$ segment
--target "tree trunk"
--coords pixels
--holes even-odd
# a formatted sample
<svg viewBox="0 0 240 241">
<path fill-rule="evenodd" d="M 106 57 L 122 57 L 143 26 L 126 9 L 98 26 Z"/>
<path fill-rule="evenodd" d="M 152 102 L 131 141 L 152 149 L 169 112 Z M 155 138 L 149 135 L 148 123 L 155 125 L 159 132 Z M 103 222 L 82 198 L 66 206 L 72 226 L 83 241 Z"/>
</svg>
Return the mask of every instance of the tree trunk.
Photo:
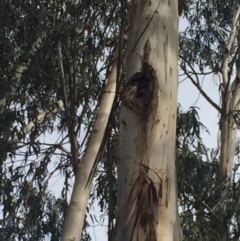
<svg viewBox="0 0 240 241">
<path fill-rule="evenodd" d="M 235 79 L 230 89 L 231 77 L 229 74 L 229 60 L 232 54 L 231 50 L 234 49 L 234 44 L 237 40 L 237 23 L 239 25 L 240 5 L 234 15 L 232 22 L 232 27 L 230 32 L 228 41 L 226 45 L 227 50 L 224 57 L 223 61 L 222 74 L 222 84 L 223 88 L 222 95 L 222 102 L 221 125 L 221 143 L 220 158 L 218 178 L 220 183 L 223 181 L 226 183 L 222 186 L 225 187 L 221 193 L 222 198 L 227 202 L 229 201 L 225 199 L 229 196 L 226 194 L 228 191 L 228 185 L 230 185 L 232 174 L 233 165 L 234 159 L 236 153 L 237 139 L 238 122 L 240 94 L 240 67 L 237 63 L 237 73 Z M 226 241 L 230 239 L 229 225 L 232 221 L 225 215 L 221 221 L 223 224 L 223 229 L 224 233 L 221 238 L 221 241 Z M 235 48 L 238 53 L 237 54 L 239 58 L 239 51 L 238 48 Z"/>
<path fill-rule="evenodd" d="M 84 224 L 88 201 L 92 185 L 92 179 L 99 156 L 99 153 L 101 153 L 101 149 L 103 146 L 103 142 L 109 119 L 112 109 L 116 93 L 117 60 L 116 62 L 118 50 L 116 50 L 113 58 L 114 62 L 113 61 L 112 69 L 108 77 L 108 81 L 105 88 L 105 91 L 102 98 L 96 118 L 90 138 L 88 144 L 87 149 L 84 155 L 83 159 L 79 164 L 76 171 L 76 175 L 72 194 L 70 204 L 68 208 L 66 217 L 65 218 L 61 241 L 80 241 L 82 231 Z"/>
<path fill-rule="evenodd" d="M 119 151 L 118 176 L 118 206 L 116 224 L 116 241 L 144 240 L 173 241 L 181 241 L 181 235 L 178 210 L 177 209 L 177 189 L 175 160 L 176 162 L 176 126 L 177 104 L 178 78 L 178 1 L 139 0 L 134 2 L 126 53 L 126 81 L 123 91 L 122 100 L 123 104 L 120 116 Z"/>
<path fill-rule="evenodd" d="M 231 50 L 234 49 L 234 44 L 236 41 L 236 37 L 237 25 L 239 21 L 240 11 L 240 6 L 239 6 L 233 17 L 231 30 L 228 41 L 226 45 L 226 52 L 223 60 L 222 75 L 222 87 L 223 85 L 222 98 L 221 129 L 221 150 L 219 170 L 219 179 L 221 182 L 224 178 L 231 177 L 233 165 L 233 159 L 235 155 L 236 145 L 237 130 L 237 126 L 233 118 L 234 115 L 239 108 L 239 87 L 240 67 L 237 65 L 237 75 L 231 89 L 230 90 L 231 77 L 229 74 L 229 60 L 232 54 Z M 239 50 L 235 49 L 239 52 Z"/>
</svg>

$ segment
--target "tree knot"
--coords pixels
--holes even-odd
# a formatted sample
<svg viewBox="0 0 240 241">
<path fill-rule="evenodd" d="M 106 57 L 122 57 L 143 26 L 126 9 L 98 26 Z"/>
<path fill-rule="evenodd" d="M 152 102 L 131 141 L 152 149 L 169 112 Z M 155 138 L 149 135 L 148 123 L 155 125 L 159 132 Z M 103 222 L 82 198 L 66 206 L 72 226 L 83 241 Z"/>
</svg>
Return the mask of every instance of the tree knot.
<svg viewBox="0 0 240 241">
<path fill-rule="evenodd" d="M 133 75 L 127 82 L 124 88 L 123 87 L 122 99 L 122 103 L 128 108 L 138 115 L 142 116 L 147 114 L 150 109 L 151 99 L 152 101 L 153 95 L 153 91 L 155 80 L 156 80 L 155 73 L 152 67 L 149 66 L 148 70 L 143 72 L 138 72 Z"/>
</svg>

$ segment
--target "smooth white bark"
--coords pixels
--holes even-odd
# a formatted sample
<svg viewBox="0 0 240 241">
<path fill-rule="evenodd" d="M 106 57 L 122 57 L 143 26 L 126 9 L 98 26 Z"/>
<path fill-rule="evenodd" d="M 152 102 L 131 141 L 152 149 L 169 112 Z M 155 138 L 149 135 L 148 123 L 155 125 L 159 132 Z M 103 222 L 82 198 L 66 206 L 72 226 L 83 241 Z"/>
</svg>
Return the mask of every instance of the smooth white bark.
<svg viewBox="0 0 240 241">
<path fill-rule="evenodd" d="M 99 152 L 103 141 L 109 118 L 111 113 L 116 93 L 116 85 L 117 65 L 117 61 L 114 61 L 111 72 L 108 77 L 108 81 L 105 88 L 105 92 L 102 98 L 97 115 L 89 141 L 87 147 L 86 151 L 82 160 L 79 164 L 77 168 L 73 191 L 64 224 L 62 235 L 62 241 L 78 241 L 80 240 L 85 218 L 86 211 L 89 197 L 91 189 L 91 183 L 88 183 L 89 177 L 92 173 L 93 168 L 97 161 L 99 156 Z M 117 50 L 113 59 L 117 60 L 116 59 L 117 55 Z"/>
<path fill-rule="evenodd" d="M 116 225 L 117 231 L 116 241 L 152 240 L 156 241 L 181 241 L 179 218 L 177 207 L 177 195 L 176 172 L 175 162 L 176 158 L 176 126 L 177 104 L 178 78 L 178 5 L 177 1 L 163 1 L 153 0 L 151 1 L 134 1 L 133 8 L 132 17 L 127 46 L 126 77 L 127 80 L 137 72 L 141 71 L 142 60 L 139 56 L 144 56 L 144 46 L 148 40 L 151 47 L 149 63 L 155 71 L 157 80 L 154 86 L 154 91 L 150 109 L 150 113 L 143 116 L 138 116 L 132 111 L 124 106 L 122 108 L 120 118 L 121 122 L 120 129 L 118 177 L 118 208 Z M 150 193 L 154 194 L 155 190 L 157 195 L 157 202 L 152 199 Z M 151 186 L 154 182 L 154 188 Z"/>
<path fill-rule="evenodd" d="M 224 57 L 222 71 L 222 83 L 223 87 L 222 96 L 222 102 L 221 125 L 221 149 L 219 169 L 219 173 L 218 177 L 220 182 L 226 177 L 230 178 L 232 174 L 233 160 L 235 155 L 237 138 L 237 126 L 233 119 L 233 115 L 235 111 L 239 109 L 239 93 L 240 95 L 239 87 L 239 83 L 234 82 L 233 87 L 234 88 L 230 89 L 230 84 L 231 80 L 228 72 L 229 70 L 229 59 L 231 55 L 234 48 L 234 44 L 236 43 L 237 34 L 237 23 L 239 22 L 240 10 L 240 6 L 239 6 L 233 18 L 232 22 L 232 26 L 228 41 L 226 45 L 227 49 L 226 53 Z M 237 75 L 236 80 L 238 81 L 240 74 L 240 70 L 237 68 Z M 235 47 L 235 52 L 237 49 Z"/>
</svg>

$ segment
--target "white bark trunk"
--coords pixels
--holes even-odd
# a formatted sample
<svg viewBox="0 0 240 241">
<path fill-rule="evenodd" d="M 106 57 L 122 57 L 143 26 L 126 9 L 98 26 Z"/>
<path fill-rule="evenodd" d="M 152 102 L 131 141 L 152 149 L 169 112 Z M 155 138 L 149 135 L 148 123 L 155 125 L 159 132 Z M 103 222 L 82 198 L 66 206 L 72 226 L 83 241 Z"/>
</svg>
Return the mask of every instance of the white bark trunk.
<svg viewBox="0 0 240 241">
<path fill-rule="evenodd" d="M 238 72 L 234 86 L 233 95 L 231 105 L 231 112 L 229 124 L 229 129 L 228 134 L 229 132 L 228 141 L 228 159 L 229 161 L 227 163 L 227 176 L 230 177 L 232 176 L 233 163 L 235 155 L 236 155 L 237 139 L 237 137 L 238 125 L 236 121 L 239 121 L 233 116 L 239 116 L 240 104 L 239 106 L 240 96 L 240 82 L 239 84 L 240 76 L 240 70 L 239 68 Z"/>
<path fill-rule="evenodd" d="M 222 104 L 221 127 L 221 151 L 219 169 L 219 181 L 221 181 L 225 178 L 230 178 L 232 174 L 233 160 L 235 155 L 237 138 L 237 126 L 233 119 L 233 115 L 235 111 L 239 109 L 239 101 L 240 97 L 239 84 L 240 71 L 238 66 L 236 79 L 234 82 L 232 90 L 230 90 L 230 78 L 228 73 L 229 69 L 229 59 L 232 53 L 231 51 L 236 41 L 237 22 L 239 22 L 240 10 L 240 6 L 239 6 L 233 18 L 232 22 L 232 26 L 228 41 L 226 45 L 227 49 L 223 62 L 222 75 L 222 82 L 224 90 L 222 96 Z"/>
<path fill-rule="evenodd" d="M 134 1 L 129 37 L 127 45 L 126 79 L 128 80 L 137 72 L 143 71 L 141 65 L 146 65 L 139 55 L 144 56 L 145 47 L 148 41 L 150 47 L 149 54 L 149 63 L 155 71 L 156 77 L 153 88 L 153 95 L 149 105 L 145 111 L 145 115 L 138 115 L 133 112 L 141 112 L 141 110 L 133 110 L 129 107 L 122 106 L 120 118 L 121 122 L 120 128 L 118 178 L 118 206 L 116 226 L 117 232 L 116 240 L 121 241 L 140 240 L 177 241 L 181 240 L 179 218 L 177 207 L 177 193 L 175 160 L 176 156 L 175 150 L 176 136 L 177 97 L 178 85 L 178 4 L 176 0 L 170 1 L 160 1 L 156 0 L 148 1 Z"/>
<path fill-rule="evenodd" d="M 222 102 L 221 125 L 221 144 L 219 170 L 218 176 L 219 182 L 226 181 L 229 183 L 231 182 L 232 173 L 234 157 L 235 157 L 237 138 L 237 131 L 238 127 L 234 119 L 234 116 L 239 109 L 240 91 L 240 66 L 237 67 L 237 75 L 231 89 L 230 88 L 230 82 L 231 80 L 229 74 L 229 58 L 234 54 L 232 50 L 238 51 L 238 48 L 234 47 L 237 40 L 237 25 L 239 22 L 240 10 L 240 6 L 239 6 L 233 17 L 231 31 L 229 35 L 228 41 L 226 45 L 227 49 L 223 60 L 222 77 L 223 92 L 222 93 Z M 224 233 L 221 237 L 221 241 L 226 241 L 230 239 L 229 230 L 229 226 L 230 220 L 225 216 L 221 221 L 223 224 L 223 229 Z M 227 188 L 220 194 L 226 196 Z"/>
</svg>

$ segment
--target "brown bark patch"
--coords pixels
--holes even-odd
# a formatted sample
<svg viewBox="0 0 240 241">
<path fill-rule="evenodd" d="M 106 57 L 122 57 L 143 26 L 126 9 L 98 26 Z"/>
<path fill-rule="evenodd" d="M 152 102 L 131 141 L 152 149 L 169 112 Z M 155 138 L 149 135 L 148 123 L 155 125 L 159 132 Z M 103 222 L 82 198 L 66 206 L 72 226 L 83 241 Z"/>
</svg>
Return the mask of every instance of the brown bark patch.
<svg viewBox="0 0 240 241">
<path fill-rule="evenodd" d="M 156 82 L 156 76 L 154 71 L 152 68 L 152 70 L 147 72 L 147 73 L 138 72 L 133 75 L 129 80 L 125 86 L 123 91 L 122 100 L 123 104 L 128 108 L 138 115 L 141 116 L 147 116 L 149 113 L 151 109 L 151 102 L 153 98 L 153 95 L 154 85 Z"/>
<path fill-rule="evenodd" d="M 149 225 L 152 224 L 155 220 L 154 214 L 145 212 L 140 216 L 140 225 L 142 229 L 146 232 L 146 228 L 148 224 Z"/>
</svg>

